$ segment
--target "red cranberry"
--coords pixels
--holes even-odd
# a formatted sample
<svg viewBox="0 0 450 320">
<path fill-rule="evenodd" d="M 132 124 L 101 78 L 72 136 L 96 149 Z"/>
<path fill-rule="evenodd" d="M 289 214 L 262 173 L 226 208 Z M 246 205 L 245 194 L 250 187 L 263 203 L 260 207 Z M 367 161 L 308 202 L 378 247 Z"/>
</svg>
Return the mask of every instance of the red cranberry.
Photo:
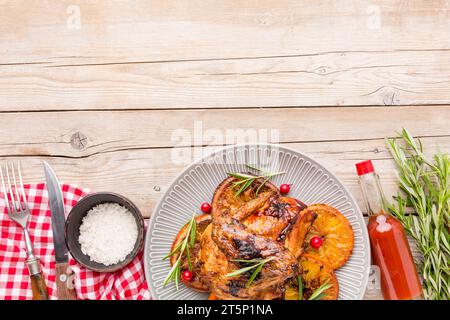
<svg viewBox="0 0 450 320">
<path fill-rule="evenodd" d="M 282 194 L 286 194 L 290 192 L 290 185 L 288 184 L 282 184 L 280 187 L 280 193 Z"/>
<path fill-rule="evenodd" d="M 202 203 L 201 206 L 201 211 L 205 213 L 210 213 L 211 211 L 211 205 L 208 203 Z"/>
<path fill-rule="evenodd" d="M 193 273 L 191 271 L 187 270 L 186 270 L 182 272 L 181 277 L 182 275 L 182 280 L 186 282 L 188 282 L 192 281 L 193 277 Z"/>
<path fill-rule="evenodd" d="M 315 236 L 311 238 L 310 243 L 311 247 L 314 247 L 312 248 L 317 249 L 321 247 L 322 243 L 323 242 L 321 238 L 317 236 Z"/>
</svg>

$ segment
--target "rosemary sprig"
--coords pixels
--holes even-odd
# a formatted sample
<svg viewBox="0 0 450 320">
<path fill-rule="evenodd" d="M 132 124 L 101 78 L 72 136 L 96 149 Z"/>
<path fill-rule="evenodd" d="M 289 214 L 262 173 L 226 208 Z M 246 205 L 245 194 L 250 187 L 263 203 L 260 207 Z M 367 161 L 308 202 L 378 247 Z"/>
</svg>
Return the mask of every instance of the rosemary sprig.
<svg viewBox="0 0 450 320">
<path fill-rule="evenodd" d="M 249 187 L 258 179 L 264 179 L 256 191 L 257 196 L 263 186 L 274 176 L 283 174 L 286 172 L 278 172 L 272 173 L 264 171 L 258 168 L 248 164 L 245 165 L 249 168 L 257 171 L 261 174 L 255 175 L 240 173 L 227 173 L 228 175 L 233 177 L 239 179 L 239 181 L 234 182 L 234 186 L 240 188 L 236 191 L 235 196 L 239 196 L 243 192 Z"/>
<path fill-rule="evenodd" d="M 298 283 L 298 300 L 303 300 L 303 282 L 302 277 L 300 274 L 297 279 Z"/>
<path fill-rule="evenodd" d="M 312 293 L 308 300 L 320 300 L 326 296 L 326 295 L 325 291 L 331 288 L 332 286 L 333 285 L 329 284 L 329 281 L 327 281 L 324 283 Z"/>
<path fill-rule="evenodd" d="M 254 264 L 234 271 L 225 275 L 227 277 L 232 277 L 240 275 L 248 272 L 254 269 L 253 273 L 252 273 L 247 282 L 246 287 L 250 287 L 250 286 L 262 269 L 265 264 L 275 259 L 274 257 L 269 257 L 271 258 L 263 259 L 239 260 L 239 259 L 232 260 L 233 262 L 250 263 L 254 263 Z"/>
<path fill-rule="evenodd" d="M 400 192 L 396 198 L 396 204 L 389 207 L 391 213 L 400 220 L 408 234 L 416 241 L 419 250 L 423 256 L 423 260 L 418 263 L 419 270 L 423 278 L 423 291 L 425 299 L 436 300 L 450 300 L 450 164 L 449 154 L 437 153 L 430 159 L 424 155 L 422 145 L 419 139 L 415 140 L 407 130 L 403 129 L 400 135 L 400 141 L 393 139 L 387 139 L 387 143 L 391 153 L 397 165 Z M 406 214 L 405 207 L 412 207 L 418 215 Z"/>
<path fill-rule="evenodd" d="M 193 267 L 191 260 L 190 249 L 194 248 L 196 235 L 196 229 L 197 227 L 195 217 L 195 213 L 187 224 L 186 235 L 182 242 L 178 243 L 172 251 L 162 259 L 165 260 L 174 255 L 178 253 L 179 255 L 176 261 L 172 267 L 164 281 L 163 286 L 166 286 L 169 282 L 174 281 L 177 291 L 179 288 L 179 283 L 181 272 L 181 263 L 183 255 L 185 254 L 188 262 L 188 268 L 191 272 Z"/>
</svg>

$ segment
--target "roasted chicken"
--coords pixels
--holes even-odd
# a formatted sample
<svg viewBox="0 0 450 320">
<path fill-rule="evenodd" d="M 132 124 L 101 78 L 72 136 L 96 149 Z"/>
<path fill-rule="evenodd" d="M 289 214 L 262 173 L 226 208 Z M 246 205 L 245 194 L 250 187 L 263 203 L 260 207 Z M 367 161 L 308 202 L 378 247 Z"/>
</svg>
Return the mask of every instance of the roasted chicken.
<svg viewBox="0 0 450 320">
<path fill-rule="evenodd" d="M 188 286 L 196 290 L 210 292 L 215 299 L 280 299 L 284 297 L 286 289 L 297 279 L 302 267 L 300 258 L 307 247 L 304 242 L 317 217 L 315 210 L 306 210 L 307 206 L 297 199 L 281 196 L 277 188 L 269 181 L 255 180 L 243 193 L 236 194 L 236 178 L 231 177 L 226 179 L 219 185 L 214 194 L 211 215 L 202 215 L 196 218 L 198 225 L 195 246 L 190 254 L 191 264 L 195 276 Z M 253 273 L 249 272 L 231 276 L 235 271 L 248 266 L 247 261 L 252 261 L 256 259 L 264 259 L 265 263 L 249 286 L 248 282 Z M 185 232 L 182 228 L 173 246 L 183 240 Z M 181 265 L 187 267 L 186 256 Z M 173 255 L 171 263 L 179 256 Z"/>
</svg>

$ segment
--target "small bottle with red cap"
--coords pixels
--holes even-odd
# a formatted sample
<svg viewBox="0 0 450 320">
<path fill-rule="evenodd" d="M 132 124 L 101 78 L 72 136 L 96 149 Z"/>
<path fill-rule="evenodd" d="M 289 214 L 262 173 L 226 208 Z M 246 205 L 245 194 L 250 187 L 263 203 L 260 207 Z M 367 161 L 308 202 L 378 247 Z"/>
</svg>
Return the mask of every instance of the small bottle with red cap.
<svg viewBox="0 0 450 320">
<path fill-rule="evenodd" d="M 366 208 L 369 215 L 368 232 L 371 244 L 372 258 L 373 264 L 379 267 L 380 275 L 381 288 L 383 295 L 386 300 L 403 300 L 420 299 L 422 295 L 422 289 L 420 281 L 404 229 L 402 225 L 398 220 L 388 213 L 388 203 L 382 190 L 379 178 L 374 169 L 372 162 L 369 160 L 356 164 L 356 167 L 363 196 L 366 204 Z"/>
</svg>

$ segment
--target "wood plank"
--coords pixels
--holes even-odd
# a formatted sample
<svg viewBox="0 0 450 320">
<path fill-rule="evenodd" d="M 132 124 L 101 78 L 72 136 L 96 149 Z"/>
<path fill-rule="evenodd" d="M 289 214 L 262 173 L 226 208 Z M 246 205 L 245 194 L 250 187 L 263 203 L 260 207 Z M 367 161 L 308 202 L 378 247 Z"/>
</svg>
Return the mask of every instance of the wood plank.
<svg viewBox="0 0 450 320">
<path fill-rule="evenodd" d="M 450 7 L 447 0 L 435 1 L 431 7 L 427 1 L 394 2 L 390 1 L 361 1 L 337 5 L 333 2 L 323 0 L 305 5 L 293 0 L 239 2 L 230 0 L 221 2 L 198 0 L 186 2 L 172 1 L 77 1 L 81 16 L 80 29 L 69 28 L 73 6 L 72 1 L 16 1 L 2 0 L 0 14 L 0 111 L 27 110 L 211 108 L 246 107 L 445 104 L 450 103 L 450 50 L 449 25 Z"/>
<path fill-rule="evenodd" d="M 450 5 L 444 0 L 434 0 L 432 6 L 427 0 L 401 1 L 378 0 L 348 1 L 340 2 L 324 0 L 311 2 L 290 0 L 270 1 L 245 1 L 229 0 L 217 2 L 212 0 L 118 1 L 65 0 L 61 1 L 41 0 L 1 0 L 0 16 L 0 63 L 36 63 L 48 61 L 57 61 L 69 63 L 97 63 L 145 61 L 211 59 L 313 54 L 322 52 L 351 51 L 373 51 L 450 49 L 449 28 Z M 79 6 L 81 27 L 76 29 L 75 9 L 73 5 Z"/>
<path fill-rule="evenodd" d="M 243 135 L 262 129 L 279 130 L 280 143 L 310 155 L 336 174 L 356 197 L 359 204 L 363 207 L 354 167 L 355 162 L 373 158 L 388 196 L 396 192 L 396 181 L 393 163 L 385 146 L 384 137 L 391 136 L 403 126 L 407 127 L 416 135 L 422 136 L 427 152 L 450 151 L 450 133 L 448 125 L 450 106 L 438 106 L 425 108 L 403 107 L 391 109 L 386 107 L 358 108 L 327 108 L 327 114 L 320 108 L 291 109 L 237 110 L 144 111 L 88 112 L 5 113 L 0 118 L 0 158 L 4 160 L 21 157 L 27 169 L 27 178 L 33 182 L 43 181 L 43 175 L 40 160 L 45 159 L 53 165 L 63 181 L 79 184 L 97 191 L 106 190 L 114 191 L 128 196 L 140 206 L 145 215 L 149 216 L 161 194 L 180 171 L 197 158 L 225 144 L 233 144 L 237 142 L 259 142 L 249 139 L 224 141 L 219 138 L 225 136 L 228 129 Z M 172 136 L 177 128 L 183 137 L 194 136 L 194 119 L 203 125 L 202 139 L 180 141 L 178 135 Z M 86 139 L 81 139 L 84 146 L 81 150 L 75 148 L 78 135 Z M 207 135 L 220 137 L 215 140 L 208 140 Z M 22 124 L 26 130 L 13 130 Z M 186 157 L 179 159 L 180 153 Z"/>
<path fill-rule="evenodd" d="M 344 52 L 292 57 L 207 61 L 115 64 L 71 65 L 57 60 L 33 65 L 0 65 L 0 111 L 56 110 L 124 109 L 242 108 L 259 107 L 332 106 L 384 105 L 421 105 L 450 104 L 450 51 L 401 51 L 397 52 Z"/>
<path fill-rule="evenodd" d="M 0 117 L 0 156 L 16 155 L 69 157 L 78 158 L 93 156 L 102 153 L 138 149 L 226 145 L 249 142 L 279 142 L 284 143 L 381 140 L 388 136 L 392 136 L 403 127 L 409 128 L 415 136 L 429 137 L 450 136 L 450 128 L 447 123 L 450 118 L 450 106 L 437 106 L 421 107 L 383 107 L 325 108 L 243 109 L 215 110 L 186 110 L 130 111 L 40 112 L 3 113 Z M 369 154 L 387 157 L 379 150 L 374 149 L 370 142 L 361 143 L 361 148 Z M 78 136 L 84 137 L 82 148 L 76 146 Z"/>
</svg>

